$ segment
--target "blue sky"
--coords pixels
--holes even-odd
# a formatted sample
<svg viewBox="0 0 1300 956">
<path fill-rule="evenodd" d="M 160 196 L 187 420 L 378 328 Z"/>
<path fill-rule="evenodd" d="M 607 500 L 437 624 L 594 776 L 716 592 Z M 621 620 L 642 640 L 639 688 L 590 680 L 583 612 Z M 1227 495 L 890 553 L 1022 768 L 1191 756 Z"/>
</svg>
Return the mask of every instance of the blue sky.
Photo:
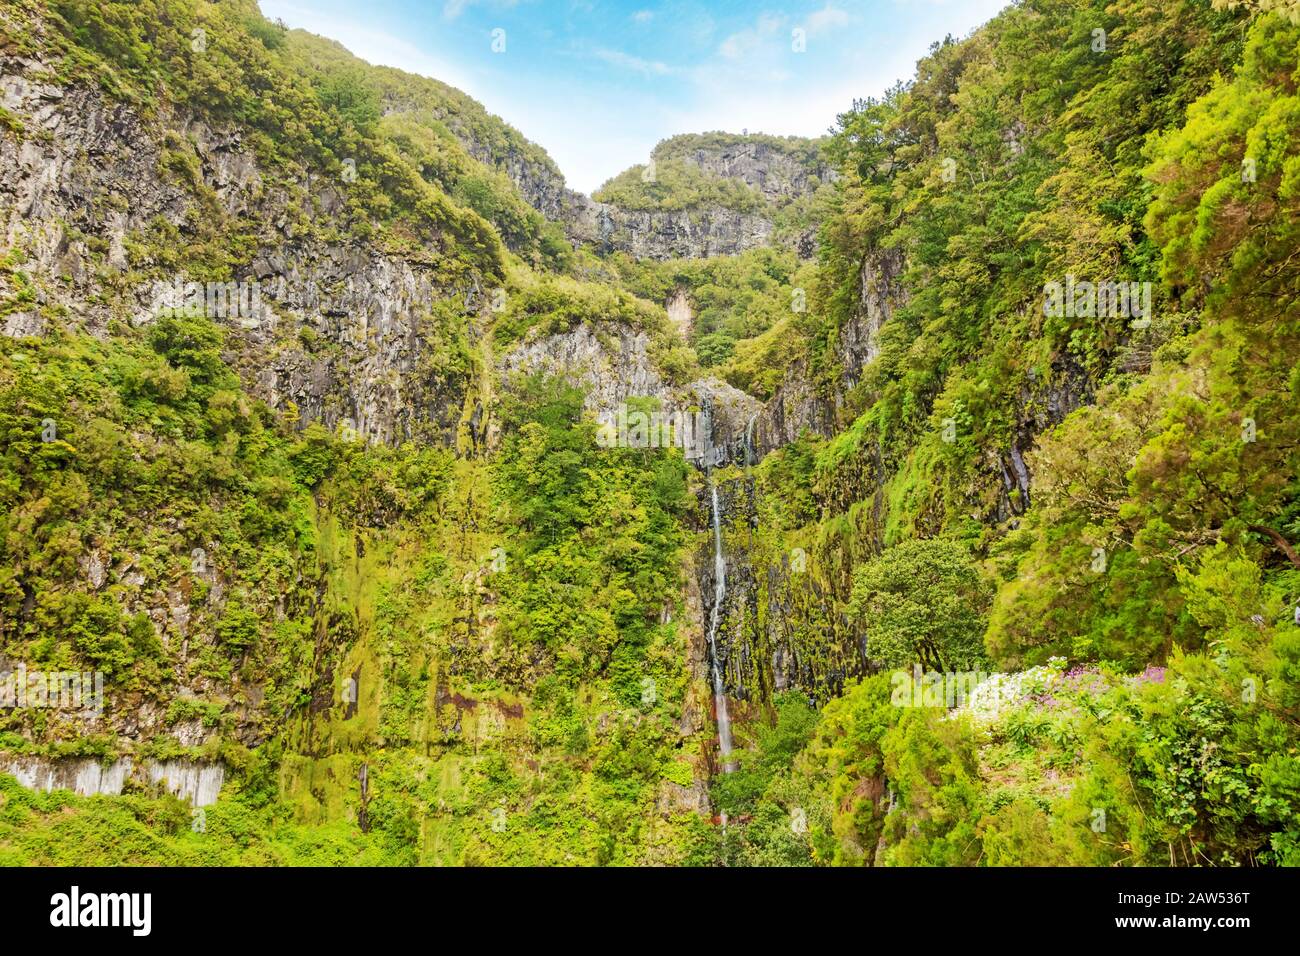
<svg viewBox="0 0 1300 956">
<path fill-rule="evenodd" d="M 727 130 L 815 136 L 824 133 L 855 98 L 879 94 L 897 79 L 911 77 L 915 61 L 948 32 L 960 38 L 993 15 L 1008 0 L 731 0 L 635 0 L 628 2 L 557 0 L 259 0 L 265 15 L 337 40 L 368 61 L 436 77 L 467 92 L 545 148 L 557 162 L 572 187 L 588 193 L 617 172 L 646 159 L 656 142 L 677 133 Z M 796 30 L 801 30 L 805 50 L 796 53 Z"/>
</svg>

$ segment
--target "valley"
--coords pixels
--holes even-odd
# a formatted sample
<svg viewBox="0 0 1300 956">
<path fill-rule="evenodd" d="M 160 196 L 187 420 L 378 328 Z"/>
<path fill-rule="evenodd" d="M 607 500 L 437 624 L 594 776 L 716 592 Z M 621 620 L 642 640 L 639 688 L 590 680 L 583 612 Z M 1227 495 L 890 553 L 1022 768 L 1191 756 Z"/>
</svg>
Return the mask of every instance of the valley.
<svg viewBox="0 0 1300 956">
<path fill-rule="evenodd" d="M 898 87 L 848 103 L 824 138 L 684 130 L 589 196 L 572 190 L 547 152 L 453 86 L 358 59 L 336 42 L 267 20 L 253 0 L 0 0 L 0 674 L 98 674 L 102 707 L 0 703 L 0 865 L 775 866 L 1294 866 L 1300 856 L 1300 301 L 1300 19 L 1283 3 L 1019 0 L 966 38 L 939 39 Z"/>
</svg>

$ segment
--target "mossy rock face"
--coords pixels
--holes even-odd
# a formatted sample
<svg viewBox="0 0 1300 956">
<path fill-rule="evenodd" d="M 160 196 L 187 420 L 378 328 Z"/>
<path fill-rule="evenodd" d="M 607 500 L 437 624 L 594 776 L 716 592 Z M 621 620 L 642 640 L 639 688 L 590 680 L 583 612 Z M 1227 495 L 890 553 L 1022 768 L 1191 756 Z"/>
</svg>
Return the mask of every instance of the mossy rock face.
<svg viewBox="0 0 1300 956">
<path fill-rule="evenodd" d="M 3 7 L 11 78 L 0 120 L 1 207 L 13 239 L 0 264 L 0 666 L 103 677 L 103 706 L 0 706 L 0 863 L 20 865 L 1300 865 L 1295 602 L 1300 589 L 1300 357 L 1298 24 L 1256 4 L 1077 1 L 1071 17 L 1044 16 L 1042 3 L 1013 4 L 965 41 L 936 44 L 910 84 L 850 105 L 825 141 L 712 133 L 673 137 L 593 201 L 567 191 L 547 155 L 456 89 L 357 60 L 336 44 L 267 22 L 251 0 L 12 0 Z M 712 414 L 705 449 L 611 446 L 598 426 L 621 406 L 647 412 L 674 407 Z M 1079 283 L 1144 290 L 1132 308 L 1052 307 L 1052 289 Z M 731 761 L 719 760 L 711 651 L 734 727 Z M 715 608 L 714 489 L 727 584 Z M 1110 49 L 1091 50 L 1079 23 L 1106 27 Z"/>
<path fill-rule="evenodd" d="M 298 756 L 287 756 L 282 766 L 282 796 L 293 809 L 296 819 L 301 823 L 316 824 L 348 818 L 359 801 L 358 797 L 360 760 L 353 754 L 341 754 L 320 759 Z"/>
</svg>

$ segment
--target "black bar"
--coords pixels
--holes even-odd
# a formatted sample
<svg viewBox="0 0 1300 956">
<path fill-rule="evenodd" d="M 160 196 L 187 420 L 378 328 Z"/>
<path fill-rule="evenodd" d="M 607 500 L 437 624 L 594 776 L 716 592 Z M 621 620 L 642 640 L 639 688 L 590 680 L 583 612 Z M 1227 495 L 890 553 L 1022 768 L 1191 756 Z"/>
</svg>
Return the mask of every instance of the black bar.
<svg viewBox="0 0 1300 956">
<path fill-rule="evenodd" d="M 901 933 L 907 938 L 973 942 L 996 939 L 1037 940 L 1046 946 L 1092 938 L 1230 941 L 1243 933 L 1279 933 L 1293 926 L 1300 881 L 1296 870 L 1081 869 L 639 870 L 429 869 L 52 869 L 0 870 L 7 944 L 30 936 L 116 939 L 126 945 L 203 941 L 238 947 L 238 940 L 336 945 L 423 936 L 450 945 L 462 932 L 487 944 L 514 938 L 523 943 L 570 940 L 598 944 L 633 939 L 687 942 L 697 929 L 736 944 L 748 936 L 763 945 L 783 938 L 814 947 L 841 934 Z M 135 937 L 132 927 L 52 927 L 53 898 L 75 886 L 83 903 L 90 894 L 150 894 L 148 937 Z M 1118 919 L 1153 919 L 1154 925 L 1118 925 Z M 1214 921 L 1243 919 L 1248 925 L 1216 925 Z M 1211 926 L 1187 925 L 1208 918 Z"/>
</svg>

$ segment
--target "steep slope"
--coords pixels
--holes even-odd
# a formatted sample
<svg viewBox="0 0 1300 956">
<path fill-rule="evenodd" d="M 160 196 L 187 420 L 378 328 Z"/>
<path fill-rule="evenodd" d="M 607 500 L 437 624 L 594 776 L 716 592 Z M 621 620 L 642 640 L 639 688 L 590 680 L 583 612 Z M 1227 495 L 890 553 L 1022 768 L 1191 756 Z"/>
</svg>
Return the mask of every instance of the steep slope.
<svg viewBox="0 0 1300 956">
<path fill-rule="evenodd" d="M 754 728 L 740 774 L 713 787 L 720 806 L 754 821 L 737 836 L 736 859 L 903 864 L 1294 863 L 1296 636 L 1296 375 L 1294 225 L 1298 28 L 1285 18 L 1182 5 L 1029 2 L 1011 8 L 965 42 L 938 46 L 910 87 L 846 113 L 832 150 L 845 169 L 842 212 L 826 224 L 811 319 L 782 327 L 782 350 L 799 355 L 758 423 L 759 450 L 778 446 L 753 473 L 731 475 L 733 581 L 722 647 L 728 691 L 754 709 L 773 699 L 785 724 Z M 814 720 L 782 687 L 834 700 Z M 1098 296 L 1134 282 L 1135 296 Z"/>
<path fill-rule="evenodd" d="M 724 135 L 677 137 L 657 146 L 652 158 L 662 176 L 652 185 L 646 167 L 633 167 L 605 186 L 593 199 L 565 187 L 563 175 L 545 152 L 463 93 L 433 79 L 364 63 L 335 42 L 297 30 L 286 33 L 285 42 L 303 73 L 319 88 L 363 88 L 377 101 L 380 134 L 397 145 L 419 170 L 450 194 L 494 223 L 511 250 L 555 269 L 569 266 L 562 238 L 600 253 L 625 252 L 637 259 L 702 258 L 740 253 L 775 241 L 800 248 L 804 256 L 811 255 L 814 195 L 821 183 L 835 175 L 820 157 L 816 141 Z"/>
<path fill-rule="evenodd" d="M 803 259 L 813 254 L 818 213 L 834 194 L 830 186 L 838 175 L 822 153 L 824 142 L 795 137 L 777 137 L 760 134 L 742 135 L 717 133 L 677 135 L 656 145 L 647 164 L 634 166 L 606 182 L 593 198 L 620 209 L 692 216 L 691 220 L 722 217 L 727 212 L 744 216 L 750 231 L 767 242 L 794 247 Z M 712 254 L 735 254 L 758 243 L 742 240 Z M 666 221 L 659 231 L 669 231 Z"/>
<path fill-rule="evenodd" d="M 98 673 L 103 693 L 72 702 L 33 696 L 3 714 L 4 766 L 30 785 L 125 795 L 105 804 L 5 790 L 4 858 L 24 862 L 680 862 L 707 836 L 698 605 L 684 581 L 683 454 L 601 448 L 585 396 L 553 376 L 510 373 L 560 353 L 545 338 L 594 333 L 597 359 L 613 336 L 637 340 L 667 396 L 686 383 L 693 363 L 672 337 L 663 311 L 623 293 L 530 269 L 564 266 L 512 187 L 432 122 L 381 112 L 386 73 L 355 73 L 263 20 L 252 3 L 32 3 L 4 5 L 4 299 L 4 533 L 1 632 L 5 674 Z"/>
<path fill-rule="evenodd" d="M 1300 24 L 1251 4 L 1023 0 L 965 40 L 936 44 L 910 84 L 849 107 L 823 142 L 715 133 L 673 137 L 591 200 L 570 192 L 546 155 L 466 96 L 438 82 L 366 65 L 335 44 L 265 22 L 250 0 L 9 0 L 0 7 L 0 212 L 5 227 L 0 352 L 0 668 L 41 674 L 43 702 L 0 712 L 1 862 L 848 865 L 1296 864 L 1300 852 L 1297 730 L 1300 362 L 1296 267 Z M 103 677 L 103 697 L 48 707 L 49 680 L 86 672 Z M 720 746 L 725 712 L 736 749 Z"/>
</svg>

